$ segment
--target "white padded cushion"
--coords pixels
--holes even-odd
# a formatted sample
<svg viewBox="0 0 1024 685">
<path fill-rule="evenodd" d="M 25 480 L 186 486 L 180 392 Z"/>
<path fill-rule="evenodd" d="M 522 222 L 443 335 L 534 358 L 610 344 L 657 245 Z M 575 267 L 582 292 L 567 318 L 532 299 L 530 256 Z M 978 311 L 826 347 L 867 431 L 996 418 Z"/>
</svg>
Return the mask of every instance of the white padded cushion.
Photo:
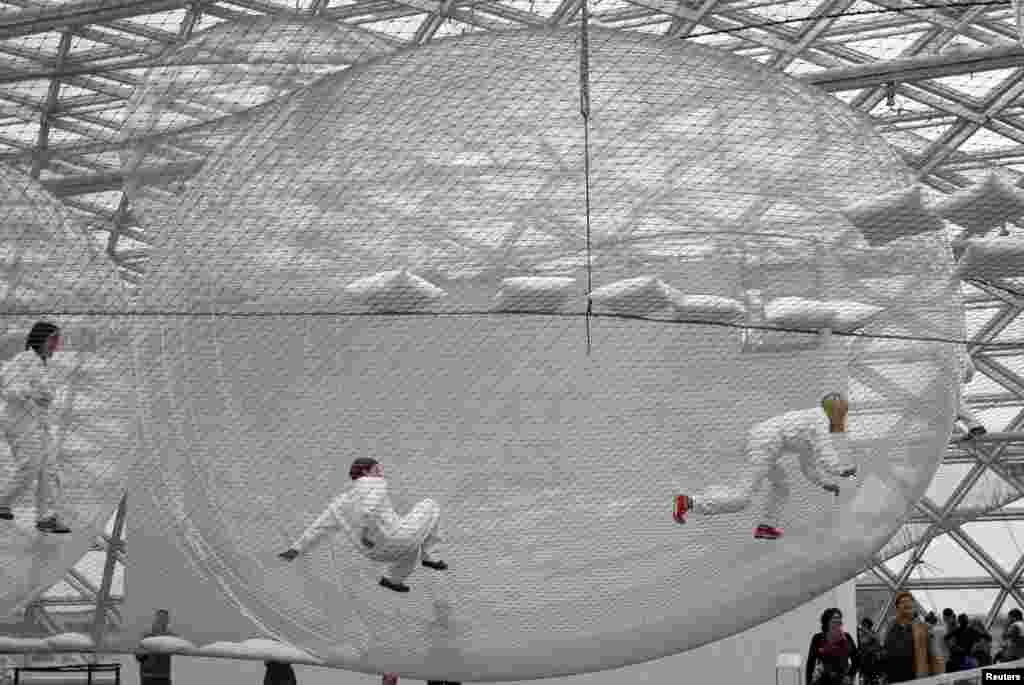
<svg viewBox="0 0 1024 685">
<path fill-rule="evenodd" d="M 559 310 L 569 300 L 573 293 L 574 278 L 566 277 L 512 277 L 503 280 L 501 289 L 498 294 L 499 302 L 497 306 L 500 311 L 515 311 L 542 312 Z"/>
<path fill-rule="evenodd" d="M 162 653 L 179 653 L 193 650 L 197 647 L 191 642 L 176 636 L 165 635 L 149 637 L 141 640 L 140 645 L 144 650 Z"/>
<path fill-rule="evenodd" d="M 346 292 L 374 310 L 395 312 L 420 310 L 445 296 L 445 291 L 422 278 L 404 269 L 383 272 L 355 281 L 346 287 Z"/>
<path fill-rule="evenodd" d="M 839 210 L 852 224 L 860 230 L 869 244 L 873 246 L 883 245 L 903 237 L 943 230 L 942 218 L 923 206 L 921 187 L 914 186 L 849 205 Z"/>
<path fill-rule="evenodd" d="M 884 311 L 883 307 L 850 300 L 829 300 L 825 303 L 833 310 L 834 314 L 832 329 L 841 332 L 851 332 L 864 327 L 869 321 Z"/>
<path fill-rule="evenodd" d="M 228 658 L 257 659 L 267 661 L 277 661 L 291 663 L 299 662 L 316 663 L 318 660 L 308 653 L 291 646 L 267 639 L 251 639 L 240 642 L 217 642 L 205 645 L 197 651 L 197 655 L 213 656 Z"/>
<path fill-rule="evenodd" d="M 809 329 L 820 329 L 827 328 L 841 332 L 850 332 L 863 327 L 871 319 L 883 311 L 881 307 L 849 300 L 833 300 L 825 301 L 795 297 L 785 297 L 772 300 L 765 307 L 765 322 L 771 325 L 786 328 Z"/>
<path fill-rule="evenodd" d="M 796 297 L 783 297 L 771 300 L 765 306 L 765 322 L 771 325 L 787 328 L 814 329 L 831 328 L 834 320 L 834 311 L 822 301 Z"/>
<path fill-rule="evenodd" d="M 954 193 L 936 205 L 936 211 L 945 218 L 954 223 L 965 228 L 970 235 L 984 234 L 1008 221 L 1015 221 L 1024 216 L 1024 192 L 1007 181 L 999 174 L 991 173 L 984 180 Z"/>
<path fill-rule="evenodd" d="M 46 644 L 52 648 L 59 649 L 81 649 L 86 650 L 95 648 L 95 644 L 90 636 L 80 633 L 73 633 L 63 633 L 45 638 Z"/>
<path fill-rule="evenodd" d="M 15 652 L 13 653 L 33 651 L 47 648 L 47 644 L 43 639 L 37 638 L 16 638 L 4 636 L 0 636 L 0 650 L 6 653 Z"/>
<path fill-rule="evenodd" d="M 718 296 L 704 295 L 682 295 L 673 301 L 673 306 L 677 318 L 722 323 L 733 323 L 746 317 L 746 307 L 736 299 Z"/>
<path fill-rule="evenodd" d="M 1007 236 L 982 239 L 972 239 L 967 241 L 967 246 L 959 263 L 957 271 L 960 278 L 967 279 L 974 278 L 982 280 L 1002 278 L 1014 278 L 1024 276 L 1024 238 L 1016 236 Z"/>
<path fill-rule="evenodd" d="M 683 296 L 681 292 L 672 288 L 656 277 L 646 276 L 617 281 L 599 288 L 590 293 L 590 297 L 595 305 L 618 314 L 641 316 L 664 310 L 674 305 L 674 302 Z"/>
</svg>

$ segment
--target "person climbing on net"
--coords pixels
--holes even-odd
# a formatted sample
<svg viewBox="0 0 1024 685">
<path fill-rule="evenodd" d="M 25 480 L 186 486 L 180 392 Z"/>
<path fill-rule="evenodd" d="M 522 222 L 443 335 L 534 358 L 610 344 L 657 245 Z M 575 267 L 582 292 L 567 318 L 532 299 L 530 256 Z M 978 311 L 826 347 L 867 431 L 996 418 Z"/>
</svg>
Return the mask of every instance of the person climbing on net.
<svg viewBox="0 0 1024 685">
<path fill-rule="evenodd" d="M 354 482 L 353 486 L 333 500 L 324 511 L 287 550 L 278 555 L 282 560 L 291 561 L 310 549 L 327 534 L 345 530 L 357 548 L 370 560 L 391 563 L 390 571 L 380 579 L 380 586 L 398 592 L 409 592 L 409 587 L 404 582 L 420 563 L 425 567 L 440 571 L 448 570 L 448 564 L 431 556 L 433 549 L 441 540 L 439 536 L 440 506 L 432 499 L 423 499 L 405 517 L 399 517 L 395 512 L 388 495 L 387 484 L 381 465 L 373 458 L 358 458 L 350 466 L 350 477 Z"/>
<path fill-rule="evenodd" d="M 801 470 L 808 481 L 837 496 L 841 489 L 835 478 L 850 478 L 856 474 L 856 466 L 844 463 L 840 453 L 849 454 L 844 445 L 848 410 L 848 401 L 838 394 L 829 394 L 823 400 L 822 405 L 829 422 L 823 420 L 820 409 L 807 409 L 788 412 L 756 424 L 749 430 L 746 451 L 748 466 L 735 486 L 714 486 L 697 495 L 680 494 L 676 497 L 674 517 L 677 523 L 684 524 L 690 512 L 708 515 L 719 515 L 745 511 L 750 505 L 755 493 L 765 480 L 771 480 L 780 459 L 784 454 L 795 453 L 799 460 Z M 777 488 L 773 487 L 769 497 L 765 519 L 755 528 L 754 537 L 758 539 L 780 539 L 784 532 L 777 526 L 783 503 Z"/>
<path fill-rule="evenodd" d="M 0 405 L 0 422 L 7 447 L 12 458 L 12 471 L 0 492 L 0 520 L 10 521 L 14 519 L 12 507 L 36 481 L 37 531 L 53 534 L 66 534 L 72 531 L 53 508 L 60 495 L 60 484 L 50 437 L 52 404 L 55 398 L 55 388 L 49 374 L 48 360 L 63 347 L 61 331 L 57 325 L 44 321 L 35 322 L 26 339 L 25 350 L 4 364 L 0 374 L 3 401 Z"/>
</svg>

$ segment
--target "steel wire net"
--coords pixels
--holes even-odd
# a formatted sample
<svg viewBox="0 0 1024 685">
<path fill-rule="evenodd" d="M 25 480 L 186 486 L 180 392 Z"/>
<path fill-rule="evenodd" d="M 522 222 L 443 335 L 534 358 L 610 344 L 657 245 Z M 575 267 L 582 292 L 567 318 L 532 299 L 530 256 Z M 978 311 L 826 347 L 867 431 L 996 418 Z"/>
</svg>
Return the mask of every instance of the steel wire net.
<svg viewBox="0 0 1024 685">
<path fill-rule="evenodd" d="M 894 532 L 934 474 L 952 425 L 959 369 L 954 341 L 963 336 L 959 284 L 943 219 L 906 167 L 869 125 L 840 102 L 748 60 L 701 46 L 612 30 L 547 29 L 461 36 L 407 49 L 312 32 L 334 48 L 274 54 L 285 64 L 323 53 L 324 71 L 255 66 L 239 52 L 272 44 L 270 22 L 220 37 L 200 33 L 145 77 L 122 135 L 125 190 L 156 248 L 130 311 L 138 406 L 138 444 L 131 457 L 132 525 L 186 551 L 197 574 L 258 629 L 345 668 L 454 680 L 524 679 L 610 668 L 690 649 L 764 621 L 856 574 Z M 349 466 L 357 456 L 379 459 L 398 515 L 428 498 L 438 503 L 445 572 L 417 567 L 399 594 L 377 584 L 389 565 L 342 530 L 288 563 L 278 557 L 350 482 Z M 236 107 L 210 108 L 210 93 L 230 84 L 217 60 L 230 62 L 242 88 L 270 79 Z M 850 404 L 846 433 L 831 433 L 822 399 L 836 392 Z M 679 494 L 694 499 L 683 525 L 672 518 Z M 784 532 L 773 539 L 753 536 L 758 525 Z M 203 51 L 207 71 L 186 71 Z"/>
</svg>

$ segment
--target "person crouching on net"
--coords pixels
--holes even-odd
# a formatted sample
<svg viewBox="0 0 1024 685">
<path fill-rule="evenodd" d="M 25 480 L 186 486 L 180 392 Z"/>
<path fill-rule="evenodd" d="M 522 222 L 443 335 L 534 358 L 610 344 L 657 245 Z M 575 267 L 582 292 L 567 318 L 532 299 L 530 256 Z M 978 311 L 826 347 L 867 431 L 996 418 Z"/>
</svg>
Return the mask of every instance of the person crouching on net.
<svg viewBox="0 0 1024 685">
<path fill-rule="evenodd" d="M 828 430 L 819 409 L 810 409 L 791 411 L 756 424 L 750 429 L 746 448 L 748 463 L 736 485 L 709 488 L 702 495 L 677 495 L 674 516 L 677 523 L 684 524 L 689 511 L 709 515 L 719 515 L 739 512 L 748 509 L 755 493 L 763 482 L 770 479 L 781 457 L 788 453 L 796 453 L 805 478 L 812 483 L 835 495 L 839 495 L 839 485 L 832 477 L 850 478 L 856 474 L 856 466 L 844 463 L 839 452 L 848 453 L 845 444 L 839 451 L 833 440 L 845 442 L 845 427 L 849 404 L 836 394 L 823 401 L 829 421 Z M 784 534 L 777 524 L 783 505 L 774 486 L 769 496 L 767 515 L 754 530 L 754 537 L 760 539 L 779 539 Z"/>
<path fill-rule="evenodd" d="M 12 507 L 36 480 L 37 529 L 43 533 L 68 534 L 70 530 L 53 509 L 54 500 L 59 492 L 59 482 L 55 468 L 50 437 L 50 411 L 55 391 L 48 373 L 47 361 L 63 347 L 60 328 L 50 322 L 38 321 L 32 328 L 26 337 L 25 350 L 3 365 L 1 373 L 3 402 L 0 406 L 0 423 L 13 460 L 13 471 L 0 493 L 0 520 L 13 520 Z"/>
<path fill-rule="evenodd" d="M 409 587 L 404 583 L 419 563 L 428 568 L 441 571 L 449 569 L 447 564 L 430 556 L 432 549 L 440 540 L 438 533 L 440 517 L 440 506 L 430 498 L 421 501 L 404 517 L 397 516 L 390 501 L 382 468 L 376 460 L 369 458 L 358 458 L 351 464 L 350 477 L 355 483 L 351 488 L 333 500 L 322 514 L 314 521 L 291 547 L 277 556 L 289 562 L 310 549 L 327 534 L 345 530 L 362 553 L 372 561 L 391 563 L 389 573 L 381 578 L 380 585 L 396 592 L 409 592 Z"/>
</svg>

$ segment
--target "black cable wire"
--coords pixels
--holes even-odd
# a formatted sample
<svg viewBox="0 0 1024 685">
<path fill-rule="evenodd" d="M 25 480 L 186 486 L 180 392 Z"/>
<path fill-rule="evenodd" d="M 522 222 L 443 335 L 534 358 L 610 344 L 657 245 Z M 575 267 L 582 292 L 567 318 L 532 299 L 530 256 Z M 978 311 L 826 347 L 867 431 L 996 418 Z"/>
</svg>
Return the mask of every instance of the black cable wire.
<svg viewBox="0 0 1024 685">
<path fill-rule="evenodd" d="M 591 327 L 592 301 L 591 295 L 592 289 L 591 227 L 590 156 L 589 118 L 590 114 L 589 64 L 588 0 L 583 0 L 581 7 L 580 74 L 580 105 L 583 122 L 584 144 L 584 184 L 586 235 L 587 288 L 586 331 L 586 352 L 590 355 L 592 346 Z"/>
<path fill-rule="evenodd" d="M 455 312 L 414 312 L 396 311 L 358 312 L 349 311 L 245 312 L 212 311 L 208 312 L 158 310 L 109 312 L 92 310 L 70 311 L 36 311 L 20 310 L 8 312 L 0 312 L 0 316 L 46 317 L 73 316 L 79 317 L 136 318 L 327 318 L 380 318 L 409 317 L 428 318 L 497 317 L 544 317 L 566 319 L 581 317 L 614 320 L 640 321 L 659 324 L 697 326 L 802 334 L 819 336 L 822 329 L 729 322 L 710 321 L 703 319 L 667 318 L 613 313 L 529 311 L 508 312 L 491 310 L 471 310 Z M 831 330 L 833 336 L 871 339 L 945 343 L 957 345 L 969 345 L 973 348 L 1018 349 L 1024 347 L 1024 340 L 1015 342 L 983 342 L 937 336 L 924 336 Z"/>
</svg>

